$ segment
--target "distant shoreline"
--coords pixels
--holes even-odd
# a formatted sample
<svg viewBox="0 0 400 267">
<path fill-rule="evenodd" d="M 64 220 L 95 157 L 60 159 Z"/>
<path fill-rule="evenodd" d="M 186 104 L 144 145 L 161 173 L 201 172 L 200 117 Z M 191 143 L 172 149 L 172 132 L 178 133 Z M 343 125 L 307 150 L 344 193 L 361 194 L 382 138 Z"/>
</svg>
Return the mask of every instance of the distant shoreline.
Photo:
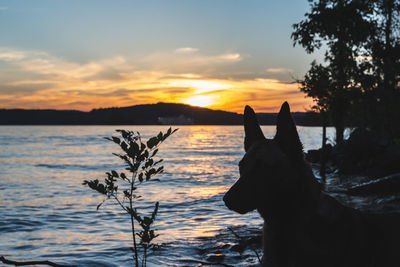
<svg viewBox="0 0 400 267">
<path fill-rule="evenodd" d="M 48 110 L 8 109 L 0 109 L 0 125 L 43 125 L 54 126 L 58 125 L 62 126 L 71 125 L 82 126 L 99 125 L 206 125 L 242 125 L 243 121 L 242 114 L 237 113 L 192 106 L 184 104 L 164 103 L 158 103 L 156 104 L 139 105 L 127 107 L 96 109 L 88 112 L 72 110 Z M 321 126 L 320 118 L 319 114 L 311 112 L 294 112 L 292 114 L 297 124 L 301 126 Z M 261 125 L 275 125 L 277 113 L 260 113 L 256 115 Z"/>
<path fill-rule="evenodd" d="M 160 124 L 0 124 L 0 127 L 7 126 L 60 126 L 111 126 L 162 126 L 175 126 L 179 127 L 186 126 L 244 126 L 241 124 L 190 124 L 192 125 L 184 124 L 172 124 L 168 125 Z M 303 125 L 299 124 L 295 126 L 310 127 L 323 127 L 320 125 Z M 262 126 L 274 126 L 277 124 L 259 124 Z M 330 127 L 334 127 L 332 126 L 327 126 Z"/>
</svg>

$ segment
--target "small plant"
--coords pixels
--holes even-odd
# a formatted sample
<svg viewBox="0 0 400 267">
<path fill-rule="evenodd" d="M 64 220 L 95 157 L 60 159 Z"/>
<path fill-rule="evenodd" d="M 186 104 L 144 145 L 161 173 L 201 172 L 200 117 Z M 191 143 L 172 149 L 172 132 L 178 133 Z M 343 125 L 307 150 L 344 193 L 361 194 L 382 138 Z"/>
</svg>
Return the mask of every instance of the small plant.
<svg viewBox="0 0 400 267">
<path fill-rule="evenodd" d="M 125 212 L 130 215 L 133 247 L 132 249 L 135 267 L 146 266 L 147 260 L 147 251 L 154 247 L 153 240 L 158 236 L 151 227 L 155 220 L 158 211 L 159 203 L 155 203 L 153 213 L 149 216 L 140 216 L 135 205 L 135 201 L 142 196 L 136 195 L 137 186 L 144 182 L 151 180 L 159 180 L 152 177 L 163 172 L 164 167 L 159 164 L 164 160 L 162 158 L 157 161 L 153 160 L 158 151 L 158 146 L 172 134 L 178 130 L 169 128 L 165 134 L 161 132 L 156 136 L 150 138 L 144 143 L 141 138 L 140 133 L 126 130 L 115 130 L 121 136 L 104 137 L 109 140 L 119 145 L 122 151 L 122 154 L 112 153 L 122 160 L 126 165 L 126 170 L 129 171 L 129 175 L 124 173 L 113 170 L 106 172 L 106 177 L 103 184 L 97 180 L 85 180 L 82 185 L 87 185 L 92 189 L 107 197 L 97 206 L 98 210 L 104 202 L 110 199 L 115 200 Z M 141 261 L 138 255 L 139 251 L 136 236 L 139 238 L 139 243 L 143 249 Z M 138 232 L 135 228 L 135 221 L 139 224 L 142 230 Z"/>
</svg>

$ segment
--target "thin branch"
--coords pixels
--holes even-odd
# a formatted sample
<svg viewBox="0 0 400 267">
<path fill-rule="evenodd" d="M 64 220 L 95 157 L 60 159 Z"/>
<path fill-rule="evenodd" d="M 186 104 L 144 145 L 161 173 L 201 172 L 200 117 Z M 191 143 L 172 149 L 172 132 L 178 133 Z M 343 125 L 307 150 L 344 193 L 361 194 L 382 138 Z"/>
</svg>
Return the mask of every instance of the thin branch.
<svg viewBox="0 0 400 267">
<path fill-rule="evenodd" d="M 136 241 L 136 237 L 134 221 L 133 212 L 133 196 L 134 186 L 135 180 L 137 176 L 137 171 L 136 171 L 132 173 L 132 176 L 130 186 L 130 192 L 129 203 L 131 211 L 129 214 L 130 216 L 131 222 L 132 238 L 134 251 L 135 261 L 136 267 L 139 267 L 138 251 Z M 139 133 L 138 132 L 139 140 L 141 143 L 141 138 Z"/>
<path fill-rule="evenodd" d="M 131 197 L 129 198 L 130 204 L 130 208 L 132 212 L 130 214 L 131 222 L 132 235 L 133 239 L 133 243 L 135 259 L 136 267 L 139 267 L 138 255 L 137 244 L 136 245 L 135 230 L 134 222 L 133 213 L 132 215 L 133 209 L 132 197 L 133 189 L 133 184 L 131 184 Z"/>
<path fill-rule="evenodd" d="M 121 208 L 127 212 L 129 211 L 123 206 L 123 205 L 117 197 L 117 196 L 113 194 L 114 195 L 112 195 L 117 202 L 121 207 Z"/>
<path fill-rule="evenodd" d="M 234 231 L 232 227 L 228 227 L 228 231 L 229 229 L 233 234 L 235 237 L 239 239 L 239 242 L 244 241 L 244 238 L 239 235 Z M 261 265 L 262 263 L 262 261 L 258 253 L 255 249 L 250 246 L 248 247 L 255 253 L 258 260 Z"/>
<path fill-rule="evenodd" d="M 232 227 L 228 227 L 228 231 L 229 229 L 235 237 L 241 241 L 243 238 L 236 233 L 233 229 Z"/>
<path fill-rule="evenodd" d="M 6 264 L 17 266 L 37 265 L 47 265 L 55 267 L 75 267 L 77 266 L 69 265 L 63 265 L 52 262 L 47 260 L 43 261 L 24 261 L 26 262 L 8 260 L 2 256 L 0 257 L 0 261 Z"/>
</svg>

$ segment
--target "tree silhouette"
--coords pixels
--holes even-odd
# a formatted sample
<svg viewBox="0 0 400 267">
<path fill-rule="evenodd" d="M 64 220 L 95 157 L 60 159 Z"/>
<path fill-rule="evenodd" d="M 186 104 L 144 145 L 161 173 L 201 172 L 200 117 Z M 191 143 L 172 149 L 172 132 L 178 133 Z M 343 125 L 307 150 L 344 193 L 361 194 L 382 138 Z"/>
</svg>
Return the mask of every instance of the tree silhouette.
<svg viewBox="0 0 400 267">
<path fill-rule="evenodd" d="M 327 50 L 325 54 L 325 60 L 328 64 L 332 86 L 328 88 L 330 101 L 330 107 L 332 111 L 332 120 L 336 130 L 336 142 L 341 143 L 343 139 L 345 120 L 351 100 L 351 92 L 354 88 L 355 77 L 358 71 L 357 63 L 356 59 L 360 52 L 359 47 L 365 42 L 370 30 L 369 23 L 364 17 L 368 12 L 368 6 L 361 1 L 339 0 L 325 0 L 315 1 L 309 0 L 311 11 L 305 14 L 305 19 L 298 23 L 293 25 L 294 31 L 291 36 L 295 45 L 298 44 L 304 47 L 307 53 L 312 53 L 317 49 L 327 46 Z"/>
<path fill-rule="evenodd" d="M 400 110 L 398 104 L 400 100 L 400 89 L 399 85 L 400 79 L 400 0 L 375 0 L 369 5 L 370 15 L 368 18 L 371 28 L 369 38 L 366 40 L 364 56 L 360 66 L 364 83 L 364 95 L 363 104 L 372 106 L 375 108 L 368 113 L 370 118 L 369 125 L 373 130 L 381 135 L 391 138 L 400 136 L 400 126 L 397 124 L 400 119 Z"/>
<path fill-rule="evenodd" d="M 300 84 L 300 90 L 305 93 L 310 97 L 312 97 L 315 104 L 312 109 L 316 111 L 321 115 L 323 131 L 322 134 L 322 157 L 320 169 L 320 174 L 323 179 L 325 179 L 326 148 L 327 137 L 326 136 L 326 128 L 328 124 L 329 116 L 331 113 L 332 105 L 332 101 L 331 95 L 333 91 L 333 84 L 331 78 L 331 71 L 329 68 L 317 63 L 313 60 L 310 70 L 305 74 L 304 80 L 300 80 L 296 81 Z"/>
</svg>

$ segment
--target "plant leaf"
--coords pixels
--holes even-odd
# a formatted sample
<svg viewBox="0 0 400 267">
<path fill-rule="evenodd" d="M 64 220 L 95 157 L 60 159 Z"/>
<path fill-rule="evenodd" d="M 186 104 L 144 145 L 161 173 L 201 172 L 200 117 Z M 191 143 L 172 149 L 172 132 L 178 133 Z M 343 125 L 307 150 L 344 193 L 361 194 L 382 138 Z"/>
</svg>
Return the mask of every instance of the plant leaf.
<svg viewBox="0 0 400 267">
<path fill-rule="evenodd" d="M 116 144 L 120 144 L 120 138 L 113 136 L 112 135 L 112 139 Z"/>
</svg>

